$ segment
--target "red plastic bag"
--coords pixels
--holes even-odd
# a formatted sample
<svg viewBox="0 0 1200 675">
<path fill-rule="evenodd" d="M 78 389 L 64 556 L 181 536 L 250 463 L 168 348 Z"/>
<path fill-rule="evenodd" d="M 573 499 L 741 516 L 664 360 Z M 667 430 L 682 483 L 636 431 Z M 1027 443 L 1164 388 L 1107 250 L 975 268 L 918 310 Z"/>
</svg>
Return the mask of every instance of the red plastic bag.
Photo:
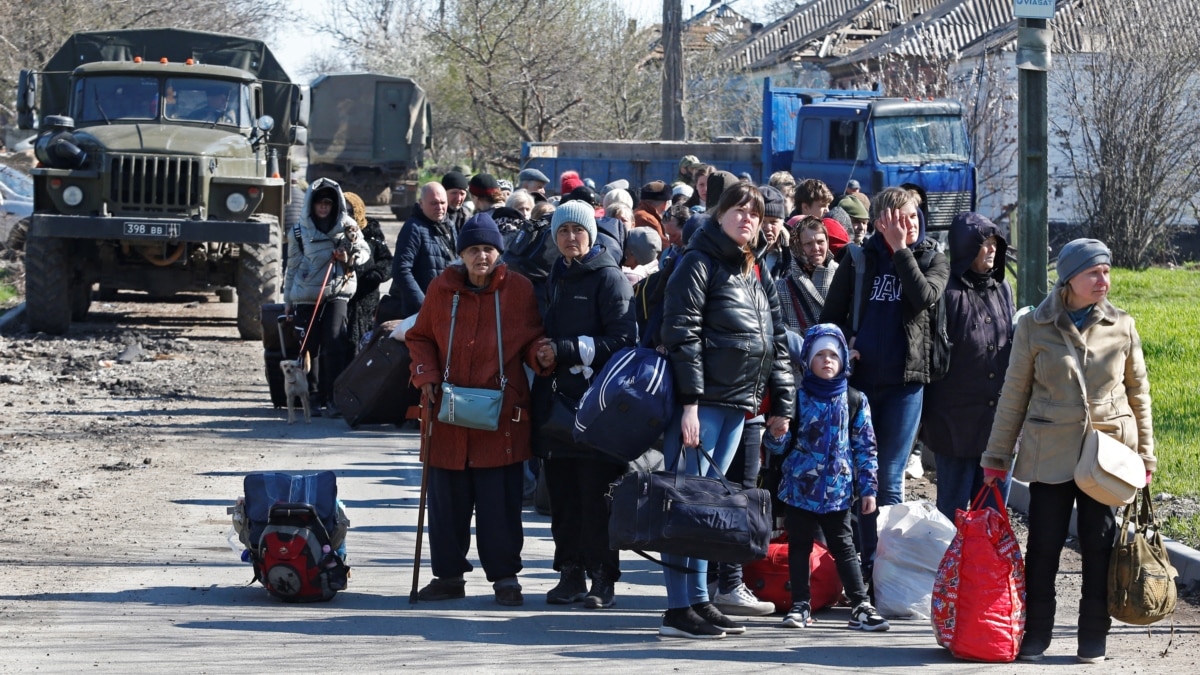
<svg viewBox="0 0 1200 675">
<path fill-rule="evenodd" d="M 761 600 L 774 603 L 777 611 L 785 612 L 792 607 L 789 560 L 789 544 L 785 542 L 770 544 L 766 558 L 743 564 L 743 579 L 748 588 Z M 833 557 L 823 545 L 814 541 L 810 559 L 810 605 L 813 611 L 833 605 L 841 596 L 842 586 Z"/>
<path fill-rule="evenodd" d="M 931 618 L 937 643 L 957 657 L 968 660 L 991 662 L 1013 662 L 1017 657 L 1025 627 L 1025 570 L 1018 542 L 1012 530 L 1006 510 L 1003 514 L 992 507 L 981 508 L 989 489 L 994 492 L 996 503 L 1003 503 L 998 487 L 993 485 L 982 488 L 968 511 L 956 511 L 957 533 L 940 564 L 933 589 Z"/>
</svg>

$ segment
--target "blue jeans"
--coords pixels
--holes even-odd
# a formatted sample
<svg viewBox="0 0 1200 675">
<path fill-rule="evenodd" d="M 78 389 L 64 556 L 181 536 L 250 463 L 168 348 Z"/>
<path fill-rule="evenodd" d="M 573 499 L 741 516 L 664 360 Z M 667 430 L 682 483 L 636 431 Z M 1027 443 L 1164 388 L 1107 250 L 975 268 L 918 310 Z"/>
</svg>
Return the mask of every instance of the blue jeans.
<svg viewBox="0 0 1200 675">
<path fill-rule="evenodd" d="M 727 471 L 742 438 L 742 430 L 745 419 L 745 412 L 732 408 L 702 405 L 698 407 L 701 446 L 709 452 L 721 473 Z M 689 574 L 665 566 L 664 573 L 669 609 L 680 609 L 708 601 L 707 582 L 707 560 L 667 554 L 662 557 L 665 563 L 695 571 Z M 664 440 L 664 457 L 666 466 L 695 475 L 715 475 L 708 462 L 695 452 L 687 452 L 681 460 L 682 440 L 679 432 L 682 415 L 681 410 L 671 422 Z"/>
<path fill-rule="evenodd" d="M 879 507 L 900 504 L 904 498 L 904 471 L 915 442 L 922 412 L 923 396 L 923 383 L 861 388 L 866 396 L 878 448 L 878 484 L 877 503 Z M 872 564 L 878 541 L 877 526 L 878 510 L 859 518 L 863 566 L 869 569 Z"/>
<path fill-rule="evenodd" d="M 956 510 L 967 508 L 982 488 L 984 476 L 979 457 L 955 457 L 935 453 L 937 480 L 936 485 L 937 495 L 936 504 L 939 511 L 953 523 Z M 987 492 L 983 507 L 991 506 L 1002 512 L 1006 505 L 1011 485 L 1011 475 L 1007 475 L 1003 481 L 998 483 L 1004 504 L 997 504 L 991 489 Z"/>
</svg>

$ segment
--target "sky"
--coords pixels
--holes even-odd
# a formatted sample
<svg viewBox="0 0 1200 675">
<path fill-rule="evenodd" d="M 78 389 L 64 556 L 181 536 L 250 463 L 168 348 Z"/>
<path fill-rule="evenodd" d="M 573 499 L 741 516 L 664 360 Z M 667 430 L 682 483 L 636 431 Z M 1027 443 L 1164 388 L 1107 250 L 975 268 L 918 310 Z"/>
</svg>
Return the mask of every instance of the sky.
<svg viewBox="0 0 1200 675">
<path fill-rule="evenodd" d="M 308 60 L 310 54 L 334 48 L 332 42 L 307 30 L 312 25 L 315 14 L 324 5 L 305 0 L 289 0 L 294 19 L 274 38 L 266 42 L 292 78 L 298 77 Z M 624 7 L 625 11 L 640 22 L 657 23 L 661 15 L 661 0 L 609 0 Z M 730 4 L 739 12 L 756 18 L 756 6 L 762 3 L 758 0 L 733 0 Z M 706 7 L 709 0 L 682 0 L 685 15 L 690 16 Z"/>
</svg>

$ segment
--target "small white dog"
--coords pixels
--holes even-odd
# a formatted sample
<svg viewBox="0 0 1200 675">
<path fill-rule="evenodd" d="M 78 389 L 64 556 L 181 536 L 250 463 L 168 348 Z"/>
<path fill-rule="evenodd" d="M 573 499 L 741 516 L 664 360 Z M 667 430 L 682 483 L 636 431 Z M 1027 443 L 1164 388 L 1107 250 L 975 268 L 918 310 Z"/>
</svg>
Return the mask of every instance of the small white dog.
<svg viewBox="0 0 1200 675">
<path fill-rule="evenodd" d="M 306 352 L 299 358 L 295 360 L 285 359 L 280 361 L 280 367 L 283 373 L 288 413 L 288 425 L 294 424 L 295 419 L 295 401 L 298 397 L 301 403 L 306 423 L 311 423 L 311 415 L 307 375 L 310 370 L 311 364 L 310 355 Z"/>
</svg>

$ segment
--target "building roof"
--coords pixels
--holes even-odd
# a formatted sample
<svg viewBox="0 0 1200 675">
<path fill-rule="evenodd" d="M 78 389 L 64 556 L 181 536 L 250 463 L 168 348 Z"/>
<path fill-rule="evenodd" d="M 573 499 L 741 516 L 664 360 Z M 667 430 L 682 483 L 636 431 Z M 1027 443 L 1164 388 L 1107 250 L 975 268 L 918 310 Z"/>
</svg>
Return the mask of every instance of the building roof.
<svg viewBox="0 0 1200 675">
<path fill-rule="evenodd" d="M 811 0 L 726 50 L 726 62 L 730 67 L 755 71 L 772 68 L 781 64 L 799 60 L 829 61 L 853 52 L 937 4 L 938 0 Z"/>
<path fill-rule="evenodd" d="M 963 48 L 1002 25 L 1012 23 L 1015 29 L 1012 0 L 943 0 L 911 21 L 895 28 L 871 43 L 829 64 L 829 70 L 835 70 L 861 63 L 875 61 L 887 56 L 916 57 L 939 60 L 959 54 Z"/>
</svg>

